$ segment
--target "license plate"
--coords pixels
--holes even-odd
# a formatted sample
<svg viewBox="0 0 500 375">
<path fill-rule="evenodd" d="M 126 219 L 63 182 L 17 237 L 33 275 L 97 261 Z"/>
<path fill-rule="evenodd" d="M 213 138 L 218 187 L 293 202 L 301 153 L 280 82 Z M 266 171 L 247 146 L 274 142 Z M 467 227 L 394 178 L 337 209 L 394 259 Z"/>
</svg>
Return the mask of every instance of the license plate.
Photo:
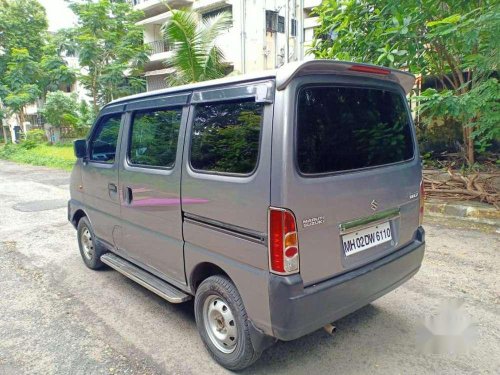
<svg viewBox="0 0 500 375">
<path fill-rule="evenodd" d="M 343 249 L 346 256 L 349 256 L 381 244 L 392 240 L 392 235 L 389 222 L 386 222 L 342 236 Z"/>
</svg>

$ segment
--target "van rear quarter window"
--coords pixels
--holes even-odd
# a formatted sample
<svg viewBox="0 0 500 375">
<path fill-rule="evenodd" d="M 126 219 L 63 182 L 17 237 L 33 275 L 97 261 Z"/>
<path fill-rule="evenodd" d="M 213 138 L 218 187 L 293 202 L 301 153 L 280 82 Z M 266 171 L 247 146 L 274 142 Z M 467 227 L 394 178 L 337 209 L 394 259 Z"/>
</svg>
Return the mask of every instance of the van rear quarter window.
<svg viewBox="0 0 500 375">
<path fill-rule="evenodd" d="M 234 101 L 236 102 L 214 103 L 197 106 L 193 125 L 190 158 L 191 166 L 196 170 L 219 173 L 250 174 L 255 170 L 258 159 L 263 113 L 263 104 L 249 101 Z"/>
<path fill-rule="evenodd" d="M 372 88 L 338 87 L 329 86 L 325 87 L 306 86 L 299 91 L 297 105 L 297 138 L 296 142 L 298 169 L 305 174 L 318 174 L 353 170 L 390 164 L 412 159 L 414 152 L 410 118 L 402 95 L 392 91 Z"/>
</svg>

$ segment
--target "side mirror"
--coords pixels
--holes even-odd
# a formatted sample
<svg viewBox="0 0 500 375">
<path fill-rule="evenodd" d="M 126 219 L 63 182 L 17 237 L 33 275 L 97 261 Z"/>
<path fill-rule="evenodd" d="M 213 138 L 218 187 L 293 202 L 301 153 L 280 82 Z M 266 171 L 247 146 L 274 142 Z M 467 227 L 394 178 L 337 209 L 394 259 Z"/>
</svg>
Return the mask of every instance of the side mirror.
<svg viewBox="0 0 500 375">
<path fill-rule="evenodd" d="M 86 158 L 87 156 L 87 143 L 85 139 L 74 140 L 74 152 L 76 157 L 79 158 Z"/>
</svg>

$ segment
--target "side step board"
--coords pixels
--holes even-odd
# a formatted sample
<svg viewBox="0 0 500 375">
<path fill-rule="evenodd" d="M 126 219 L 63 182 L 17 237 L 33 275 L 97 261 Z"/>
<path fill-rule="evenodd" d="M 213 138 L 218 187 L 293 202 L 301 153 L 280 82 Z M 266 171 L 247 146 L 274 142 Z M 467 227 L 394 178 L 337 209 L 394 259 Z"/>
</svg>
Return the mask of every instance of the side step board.
<svg viewBox="0 0 500 375">
<path fill-rule="evenodd" d="M 181 303 L 191 299 L 191 296 L 178 289 L 170 284 L 147 272 L 128 261 L 112 253 L 107 253 L 101 256 L 101 261 L 122 274 L 163 298 L 169 302 L 174 303 Z"/>
</svg>

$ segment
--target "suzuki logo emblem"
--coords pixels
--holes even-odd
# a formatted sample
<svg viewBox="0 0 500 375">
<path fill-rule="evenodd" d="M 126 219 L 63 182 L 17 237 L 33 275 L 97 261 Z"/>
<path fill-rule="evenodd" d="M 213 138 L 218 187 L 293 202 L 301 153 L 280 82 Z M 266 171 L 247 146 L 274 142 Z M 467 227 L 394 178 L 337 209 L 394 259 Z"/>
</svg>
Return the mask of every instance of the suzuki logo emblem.
<svg viewBox="0 0 500 375">
<path fill-rule="evenodd" d="M 378 202 L 376 200 L 372 200 L 370 206 L 373 211 L 375 211 L 378 207 Z"/>
</svg>

